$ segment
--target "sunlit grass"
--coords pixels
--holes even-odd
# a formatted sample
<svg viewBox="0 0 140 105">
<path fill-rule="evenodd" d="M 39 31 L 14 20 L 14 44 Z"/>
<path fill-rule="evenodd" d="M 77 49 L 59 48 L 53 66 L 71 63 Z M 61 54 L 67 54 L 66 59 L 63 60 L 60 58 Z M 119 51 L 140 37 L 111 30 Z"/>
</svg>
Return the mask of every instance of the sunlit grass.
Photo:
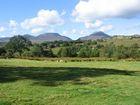
<svg viewBox="0 0 140 105">
<path fill-rule="evenodd" d="M 12 59 L 10 60 L 0 59 L 0 105 L 58 105 L 139 105 L 140 103 L 140 62 L 129 62 L 119 61 L 111 62 L 107 61 L 93 62 L 55 62 L 28 60 Z"/>
</svg>

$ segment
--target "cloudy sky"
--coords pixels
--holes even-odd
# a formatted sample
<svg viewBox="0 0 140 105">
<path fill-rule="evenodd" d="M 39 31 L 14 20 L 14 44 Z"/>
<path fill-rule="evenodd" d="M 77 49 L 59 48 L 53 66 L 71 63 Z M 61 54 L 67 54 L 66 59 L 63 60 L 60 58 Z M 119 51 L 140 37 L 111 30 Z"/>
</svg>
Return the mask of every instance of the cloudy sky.
<svg viewBox="0 0 140 105">
<path fill-rule="evenodd" d="M 140 0 L 0 0 L 0 37 L 13 36 L 13 35 L 22 34 L 28 34 L 37 35 L 42 33 L 51 32 L 56 32 L 61 34 L 62 35 L 67 36 L 73 39 L 77 39 L 79 37 L 87 35 L 96 31 L 103 31 L 111 35 L 121 34 L 140 34 Z"/>
</svg>

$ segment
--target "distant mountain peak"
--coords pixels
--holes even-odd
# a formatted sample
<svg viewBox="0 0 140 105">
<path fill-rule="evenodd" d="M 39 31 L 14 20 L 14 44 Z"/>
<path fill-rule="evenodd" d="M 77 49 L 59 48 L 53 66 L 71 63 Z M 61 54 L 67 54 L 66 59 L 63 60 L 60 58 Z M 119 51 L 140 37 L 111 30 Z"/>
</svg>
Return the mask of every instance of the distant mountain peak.
<svg viewBox="0 0 140 105">
<path fill-rule="evenodd" d="M 99 35 L 97 36 L 101 35 L 105 35 L 109 36 L 109 35 L 101 31 L 97 31 L 99 32 L 95 32 L 92 34 L 90 35 Z"/>
<path fill-rule="evenodd" d="M 61 41 L 59 40 L 64 41 L 69 41 L 73 40 L 65 36 L 60 35 L 59 33 L 43 33 L 45 34 L 41 34 L 37 36 L 33 36 L 28 34 L 21 35 L 24 37 L 32 41 L 33 42 L 38 42 L 51 41 Z M 4 38 L 0 38 L 0 42 L 8 42 L 10 38 L 11 37 L 8 37 Z"/>
<path fill-rule="evenodd" d="M 111 37 L 107 34 L 101 31 L 97 31 L 99 32 L 94 32 L 94 33 L 84 37 L 78 38 L 81 40 L 91 40 L 104 39 L 109 38 Z"/>
<path fill-rule="evenodd" d="M 65 41 L 69 41 L 73 40 L 65 36 L 63 36 L 58 33 L 45 33 L 43 34 L 39 34 L 41 35 L 37 36 L 37 40 L 40 41 L 40 40 L 43 41 L 61 41 L 59 40 Z"/>
<path fill-rule="evenodd" d="M 43 36 L 49 35 L 47 36 L 51 35 L 55 36 L 54 35 L 56 36 L 60 36 L 60 34 L 58 33 L 45 33 L 38 35 L 41 36 L 45 35 Z"/>
</svg>

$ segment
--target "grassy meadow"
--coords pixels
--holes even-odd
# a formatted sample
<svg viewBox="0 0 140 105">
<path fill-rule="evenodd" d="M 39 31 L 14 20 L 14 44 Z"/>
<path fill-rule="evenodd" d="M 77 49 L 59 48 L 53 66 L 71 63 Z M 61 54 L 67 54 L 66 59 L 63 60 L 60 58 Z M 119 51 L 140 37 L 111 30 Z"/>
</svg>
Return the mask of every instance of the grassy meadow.
<svg viewBox="0 0 140 105">
<path fill-rule="evenodd" d="M 0 59 L 0 105 L 140 105 L 140 61 L 103 61 L 81 62 L 54 62 L 45 60 L 43 61 L 30 60 L 12 59 Z"/>
</svg>

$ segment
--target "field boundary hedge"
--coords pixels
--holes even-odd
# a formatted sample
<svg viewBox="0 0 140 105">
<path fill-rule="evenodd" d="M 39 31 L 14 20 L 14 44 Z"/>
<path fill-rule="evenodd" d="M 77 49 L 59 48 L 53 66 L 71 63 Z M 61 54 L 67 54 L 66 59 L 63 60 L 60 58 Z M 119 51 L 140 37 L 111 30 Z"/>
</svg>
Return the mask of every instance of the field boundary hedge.
<svg viewBox="0 0 140 105">
<path fill-rule="evenodd" d="M 86 61 L 84 62 L 98 61 L 140 61 L 140 59 L 135 59 L 131 58 L 127 59 L 123 59 L 109 58 L 102 58 L 98 57 L 94 58 L 79 58 L 77 57 L 73 58 L 67 57 L 63 58 L 65 57 L 61 58 L 53 58 L 39 57 L 21 57 L 16 59 L 23 59 L 34 60 L 43 61 L 47 60 L 47 61 L 62 62 L 82 62 Z M 3 59 L 4 57 L 0 57 L 1 58 Z M 4 58 L 6 59 L 8 59 L 8 58 Z"/>
</svg>

